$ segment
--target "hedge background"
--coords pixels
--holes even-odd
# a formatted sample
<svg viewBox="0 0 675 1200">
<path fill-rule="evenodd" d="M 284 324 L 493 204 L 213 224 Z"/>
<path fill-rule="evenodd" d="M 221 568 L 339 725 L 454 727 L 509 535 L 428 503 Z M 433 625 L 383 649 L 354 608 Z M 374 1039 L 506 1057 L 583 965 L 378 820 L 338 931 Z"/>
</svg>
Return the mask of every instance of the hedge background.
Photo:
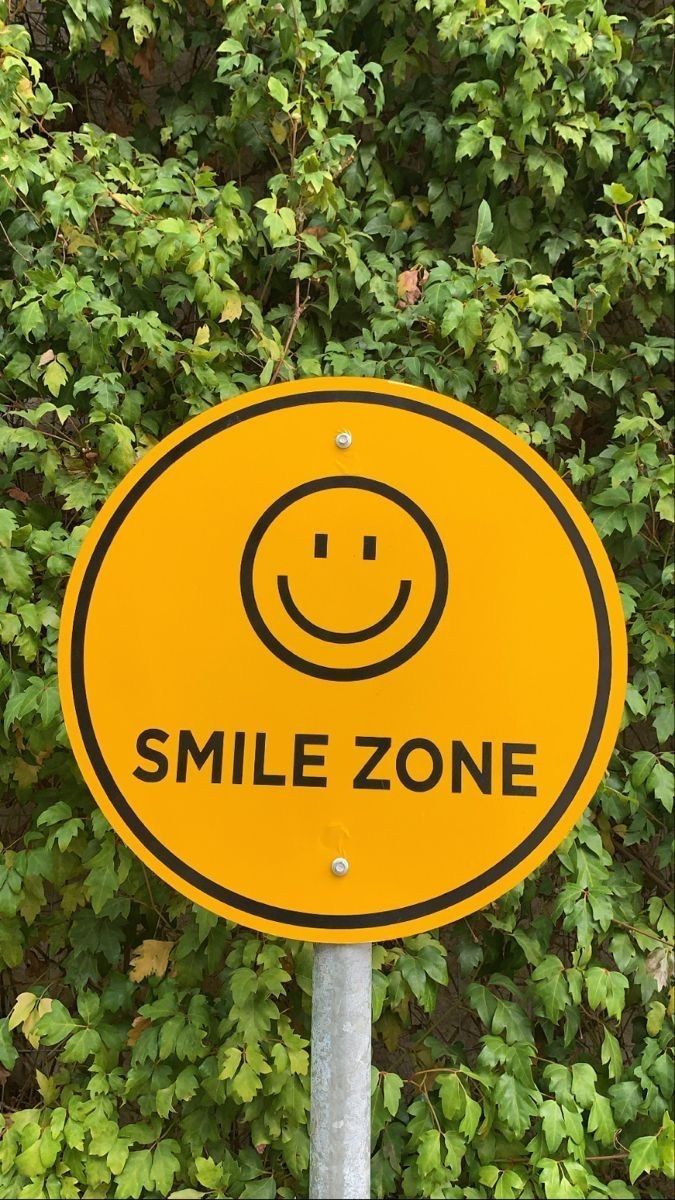
<svg viewBox="0 0 675 1200">
<path fill-rule="evenodd" d="M 629 1197 L 670 1195 L 673 1164 L 671 1021 L 673 996 L 671 612 L 673 502 L 668 452 L 673 267 L 667 156 L 672 146 L 673 16 L 647 0 L 286 0 L 15 0 L 0 27 L 0 630 L 2 657 L 0 940 L 0 1083 L 5 1112 L 0 1150 L 0 1197 L 305 1197 L 311 949 L 231 927 L 173 894 L 116 840 L 80 783 L 60 721 L 55 672 L 59 608 L 73 560 L 96 507 L 146 447 L 192 414 L 260 383 L 321 374 L 365 374 L 423 384 L 482 408 L 539 449 L 584 499 L 621 581 L 630 635 L 631 677 L 623 730 L 607 778 L 578 830 L 538 874 L 487 910 L 441 931 L 374 949 L 373 1193 L 379 1197 Z"/>
</svg>

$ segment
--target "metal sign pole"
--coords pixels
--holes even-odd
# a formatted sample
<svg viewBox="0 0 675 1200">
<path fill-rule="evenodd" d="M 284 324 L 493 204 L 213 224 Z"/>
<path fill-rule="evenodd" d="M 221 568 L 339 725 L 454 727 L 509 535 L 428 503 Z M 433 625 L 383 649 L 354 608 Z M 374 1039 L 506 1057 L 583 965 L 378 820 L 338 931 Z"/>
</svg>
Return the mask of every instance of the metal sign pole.
<svg viewBox="0 0 675 1200">
<path fill-rule="evenodd" d="M 370 1130 L 372 979 L 372 944 L 314 944 L 311 1059 L 310 1196 L 313 1200 L 370 1200 Z"/>
</svg>

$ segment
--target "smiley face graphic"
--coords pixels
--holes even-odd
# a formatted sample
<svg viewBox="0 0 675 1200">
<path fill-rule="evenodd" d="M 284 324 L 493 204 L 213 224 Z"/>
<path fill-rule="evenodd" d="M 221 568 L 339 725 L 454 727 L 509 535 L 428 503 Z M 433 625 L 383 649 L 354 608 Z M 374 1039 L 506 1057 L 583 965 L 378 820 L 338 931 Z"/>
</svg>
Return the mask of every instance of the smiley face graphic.
<svg viewBox="0 0 675 1200">
<path fill-rule="evenodd" d="M 242 599 L 249 622 L 262 643 L 281 661 L 308 676 L 335 681 L 372 679 L 406 663 L 428 641 L 442 617 L 448 594 L 448 564 L 442 541 L 429 516 L 404 493 L 377 480 L 359 476 L 332 476 L 308 481 L 280 495 L 258 519 L 247 540 L 241 560 L 240 581 Z"/>
</svg>

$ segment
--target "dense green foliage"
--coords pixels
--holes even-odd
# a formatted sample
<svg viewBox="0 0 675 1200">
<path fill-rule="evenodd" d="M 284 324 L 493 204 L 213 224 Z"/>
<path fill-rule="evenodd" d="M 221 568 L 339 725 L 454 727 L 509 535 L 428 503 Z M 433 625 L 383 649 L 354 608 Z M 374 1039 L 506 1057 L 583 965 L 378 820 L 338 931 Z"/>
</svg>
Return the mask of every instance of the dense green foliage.
<svg viewBox="0 0 675 1200">
<path fill-rule="evenodd" d="M 306 1196 L 310 949 L 228 926 L 174 894 L 118 843 L 83 787 L 66 744 L 54 676 L 59 609 L 71 565 L 97 506 L 147 446 L 195 412 L 261 383 L 317 374 L 363 374 L 422 383 L 482 408 L 537 447 L 572 485 L 595 521 L 620 578 L 630 636 L 631 681 L 621 739 L 605 782 L 577 830 L 538 875 L 480 914 L 432 935 L 375 948 L 374 1194 L 379 1197 L 666 1197 L 673 1174 L 672 1071 L 672 692 L 669 665 L 673 501 L 667 452 L 673 267 L 667 165 L 673 125 L 671 20 L 666 11 L 616 0 L 133 0 L 18 0 L 0 27 L 0 682 L 5 716 L 0 745 L 2 865 L 0 869 L 0 1085 L 5 1113 L 0 1152 L 0 1197 Z"/>
</svg>

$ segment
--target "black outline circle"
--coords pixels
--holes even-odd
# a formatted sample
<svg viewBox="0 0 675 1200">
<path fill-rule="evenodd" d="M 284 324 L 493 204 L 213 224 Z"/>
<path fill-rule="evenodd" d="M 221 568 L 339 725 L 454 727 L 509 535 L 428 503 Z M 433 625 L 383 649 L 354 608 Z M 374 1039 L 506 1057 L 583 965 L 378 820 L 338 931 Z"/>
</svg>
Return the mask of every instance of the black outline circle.
<svg viewBox="0 0 675 1200">
<path fill-rule="evenodd" d="M 336 681 L 352 681 L 368 679 L 382 675 L 408 661 L 425 644 L 436 628 L 444 610 L 448 591 L 448 564 L 441 538 L 427 514 L 405 494 L 385 483 L 366 477 L 348 475 L 321 477 L 296 486 L 280 496 L 266 509 L 252 528 L 243 551 L 240 572 L 240 589 L 245 610 L 251 626 L 263 644 L 282 662 L 311 677 Z M 436 583 L 429 611 L 417 632 L 400 650 L 377 662 L 360 667 L 336 667 L 324 666 L 305 659 L 288 648 L 275 637 L 265 622 L 256 599 L 253 578 L 256 555 L 265 534 L 273 522 L 293 504 L 309 495 L 341 488 L 358 489 L 380 495 L 403 509 L 419 527 L 430 548 L 436 572 Z"/>
<path fill-rule="evenodd" d="M 447 909 L 482 891 L 511 871 L 537 847 L 558 822 L 575 797 L 593 763 L 607 715 L 612 679 L 612 641 L 606 602 L 598 572 L 582 533 L 558 496 L 531 465 L 487 431 L 464 418 L 410 397 L 340 388 L 338 380 L 330 391 L 307 391 L 254 403 L 242 410 L 228 413 L 187 435 L 147 468 L 120 502 L 103 529 L 87 563 L 76 600 L 73 622 L 70 662 L 73 697 L 81 735 L 89 760 L 105 794 L 127 827 L 159 862 L 200 892 L 240 912 L 287 925 L 326 930 L 366 929 L 406 922 Z M 438 896 L 390 910 L 364 914 L 317 914 L 289 910 L 241 895 L 204 876 L 163 845 L 138 817 L 114 780 L 98 744 L 87 699 L 84 660 L 87 615 L 98 573 L 117 531 L 142 495 L 165 470 L 195 447 L 213 436 L 254 417 L 308 404 L 346 403 L 388 406 L 435 420 L 477 441 L 515 469 L 536 491 L 562 526 L 574 550 L 586 580 L 595 617 L 598 642 L 598 684 L 587 735 L 571 775 L 544 817 L 520 844 L 478 876 Z"/>
</svg>

